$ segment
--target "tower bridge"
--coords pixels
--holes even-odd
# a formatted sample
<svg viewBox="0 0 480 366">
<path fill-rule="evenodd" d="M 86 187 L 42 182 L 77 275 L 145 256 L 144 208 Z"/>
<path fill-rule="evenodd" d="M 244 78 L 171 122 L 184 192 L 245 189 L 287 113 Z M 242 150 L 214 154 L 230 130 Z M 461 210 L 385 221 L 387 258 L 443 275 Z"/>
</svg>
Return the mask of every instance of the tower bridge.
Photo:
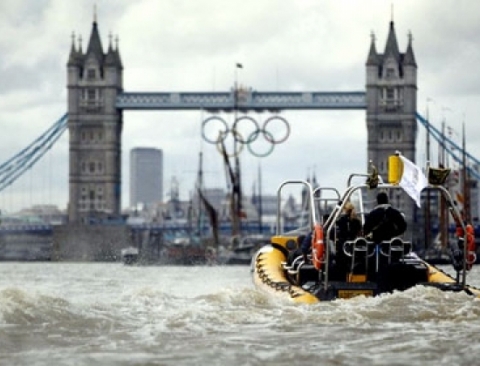
<svg viewBox="0 0 480 366">
<path fill-rule="evenodd" d="M 114 45 L 110 42 L 105 53 L 102 44 L 96 19 L 93 23 L 87 49 L 83 52 L 73 39 L 67 66 L 68 110 L 68 127 L 70 138 L 69 222 L 87 222 L 92 215 L 120 215 L 121 206 L 121 139 L 124 110 L 203 110 L 211 112 L 240 110 L 246 111 L 319 110 L 325 109 L 344 110 L 366 110 L 366 121 L 368 138 L 367 145 L 368 158 L 378 166 L 380 174 L 386 177 L 388 156 L 392 151 L 399 150 L 410 160 L 415 161 L 415 144 L 417 132 L 416 112 L 417 100 L 417 66 L 413 51 L 411 35 L 405 52 L 399 51 L 393 20 L 389 26 L 387 42 L 383 53 L 377 52 L 373 36 L 366 61 L 366 90 L 313 92 L 309 91 L 289 91 L 265 92 L 236 87 L 224 92 L 132 92 L 123 90 L 123 65 L 118 44 Z M 414 206 L 408 200 L 402 200 L 402 208 L 410 218 Z"/>
<path fill-rule="evenodd" d="M 286 91 L 268 92 L 235 87 L 226 92 L 132 92 L 123 90 L 123 65 L 118 44 L 114 45 L 110 42 L 105 53 L 100 36 L 96 19 L 93 23 L 87 49 L 84 53 L 74 38 L 67 63 L 67 80 L 68 98 L 67 113 L 55 124 L 53 129 L 11 160 L 0 166 L 1 189 L 12 182 L 42 156 L 46 147 L 50 148 L 64 130 L 69 130 L 69 194 L 68 215 L 70 224 L 82 225 L 102 216 L 117 217 L 121 212 L 121 147 L 124 111 L 135 110 L 202 110 L 213 113 L 224 111 L 265 111 L 276 112 L 287 110 L 366 110 L 367 158 L 377 166 L 380 174 L 386 179 L 388 157 L 392 151 L 398 150 L 409 159 L 415 162 L 417 129 L 417 120 L 427 127 L 429 123 L 417 111 L 417 67 L 410 34 L 405 52 L 401 52 L 398 45 L 393 20 L 389 25 L 387 39 L 383 53 L 377 51 L 373 35 L 365 62 L 366 81 L 364 90 L 348 91 Z M 411 199 L 405 197 L 395 197 L 395 202 L 410 220 L 414 219 L 415 208 Z M 52 227 L 48 226 L 27 229 L 40 232 L 50 232 Z M 446 137 L 436 133 L 435 138 L 449 141 Z M 82 230 L 76 230 L 76 236 L 82 235 Z"/>
</svg>

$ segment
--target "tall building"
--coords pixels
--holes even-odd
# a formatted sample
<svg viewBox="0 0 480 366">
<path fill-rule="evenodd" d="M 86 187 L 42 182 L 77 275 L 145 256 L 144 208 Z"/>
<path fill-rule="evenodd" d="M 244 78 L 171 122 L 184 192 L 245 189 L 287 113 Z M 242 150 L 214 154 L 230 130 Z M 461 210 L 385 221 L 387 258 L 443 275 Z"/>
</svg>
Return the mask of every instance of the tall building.
<svg viewBox="0 0 480 366">
<path fill-rule="evenodd" d="M 149 148 L 133 148 L 130 153 L 130 206 L 134 207 L 138 204 L 142 203 L 148 206 L 157 203 L 162 202 L 163 198 L 163 153 L 161 149 Z"/>
<path fill-rule="evenodd" d="M 398 150 L 408 159 L 415 162 L 417 129 L 416 113 L 417 109 L 417 68 L 412 45 L 412 35 L 408 36 L 408 43 L 405 53 L 400 53 L 393 21 L 391 21 L 385 48 L 383 53 L 378 53 L 375 46 L 375 39 L 373 35 L 366 64 L 366 87 L 368 151 L 368 158 L 377 168 L 383 180 L 387 182 L 388 166 L 388 157 Z M 390 192 L 390 202 L 405 213 L 410 229 L 415 218 L 415 204 L 411 198 L 399 191 Z"/>
</svg>

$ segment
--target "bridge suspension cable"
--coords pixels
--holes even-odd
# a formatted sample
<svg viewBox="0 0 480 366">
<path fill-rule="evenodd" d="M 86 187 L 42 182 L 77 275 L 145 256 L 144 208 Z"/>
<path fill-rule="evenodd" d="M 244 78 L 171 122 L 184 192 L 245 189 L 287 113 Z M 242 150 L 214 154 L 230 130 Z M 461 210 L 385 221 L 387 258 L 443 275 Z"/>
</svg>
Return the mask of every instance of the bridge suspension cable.
<svg viewBox="0 0 480 366">
<path fill-rule="evenodd" d="M 451 139 L 444 135 L 443 133 L 417 112 L 416 115 L 417 118 L 424 127 L 427 128 L 427 134 L 429 130 L 431 135 L 437 141 L 444 150 L 448 154 L 458 163 L 463 166 L 463 160 L 462 158 L 463 154 L 477 165 L 480 165 L 480 161 L 465 150 L 456 143 Z M 471 175 L 480 180 L 480 174 L 472 168 L 467 166 L 467 169 Z M 447 143 L 454 148 L 454 149 L 448 147 Z M 454 153 L 458 151 L 458 155 Z"/>
<path fill-rule="evenodd" d="M 66 113 L 46 131 L 29 145 L 4 163 L 0 165 L 0 192 L 14 182 L 35 164 L 54 144 L 60 137 L 67 128 L 68 114 Z"/>
</svg>

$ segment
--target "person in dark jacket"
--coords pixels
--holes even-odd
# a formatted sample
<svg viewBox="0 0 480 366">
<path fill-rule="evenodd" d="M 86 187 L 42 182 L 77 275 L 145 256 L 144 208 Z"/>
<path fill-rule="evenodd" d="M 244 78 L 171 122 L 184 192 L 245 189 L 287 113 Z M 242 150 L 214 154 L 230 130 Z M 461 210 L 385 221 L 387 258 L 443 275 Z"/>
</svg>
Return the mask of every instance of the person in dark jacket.
<svg viewBox="0 0 480 366">
<path fill-rule="evenodd" d="M 308 260 L 308 254 L 310 254 L 311 253 L 312 243 L 313 230 L 311 230 L 303 239 L 301 243 L 301 251 L 305 262 L 309 261 Z"/>
<path fill-rule="evenodd" d="M 407 225 L 403 214 L 398 210 L 389 204 L 388 196 L 384 191 L 377 194 L 377 205 L 369 214 L 366 218 L 363 228 L 364 235 L 368 239 L 378 243 L 385 240 L 389 240 L 404 233 L 407 227 Z"/>
</svg>

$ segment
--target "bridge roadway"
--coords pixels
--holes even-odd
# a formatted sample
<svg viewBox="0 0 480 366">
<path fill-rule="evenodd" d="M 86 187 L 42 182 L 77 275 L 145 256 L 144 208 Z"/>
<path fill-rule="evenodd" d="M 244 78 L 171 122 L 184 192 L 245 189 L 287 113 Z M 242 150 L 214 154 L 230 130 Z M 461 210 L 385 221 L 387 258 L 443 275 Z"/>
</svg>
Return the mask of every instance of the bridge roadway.
<svg viewBox="0 0 480 366">
<path fill-rule="evenodd" d="M 238 88 L 236 94 L 233 89 L 229 92 L 167 92 L 163 93 L 155 92 L 150 93 L 144 92 L 126 92 L 117 96 L 116 108 L 124 110 L 205 110 L 209 112 L 230 111 L 236 110 L 261 112 L 266 111 L 276 112 L 282 110 L 348 109 L 359 110 L 366 109 L 366 92 L 258 92 L 251 89 Z"/>
</svg>

